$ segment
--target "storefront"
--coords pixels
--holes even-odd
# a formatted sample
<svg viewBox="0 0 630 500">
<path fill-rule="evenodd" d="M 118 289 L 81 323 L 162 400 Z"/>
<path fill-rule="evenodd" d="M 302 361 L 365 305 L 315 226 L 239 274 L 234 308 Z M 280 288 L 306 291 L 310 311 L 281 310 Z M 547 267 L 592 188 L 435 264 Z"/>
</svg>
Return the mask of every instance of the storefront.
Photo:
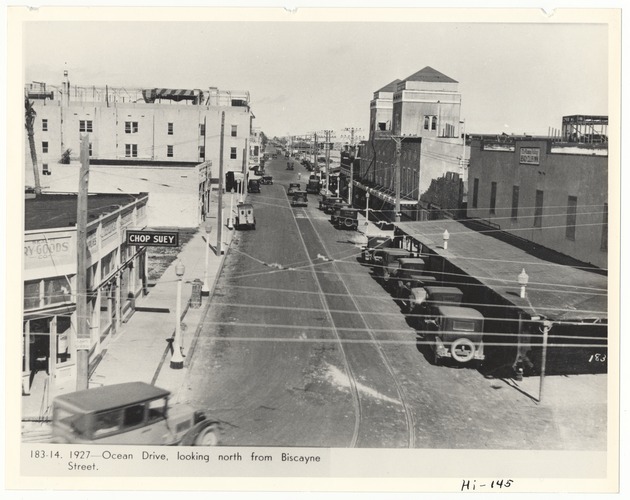
<svg viewBox="0 0 630 500">
<path fill-rule="evenodd" d="M 22 387 L 24 416 L 28 418 L 44 418 L 55 395 L 76 390 L 76 350 L 75 346 L 77 330 L 76 305 L 76 229 L 37 227 L 46 224 L 37 217 L 37 210 L 46 209 L 48 220 L 58 219 L 61 226 L 66 218 L 73 221 L 76 215 L 67 210 L 74 195 L 56 196 L 50 195 L 26 202 L 26 228 L 24 242 L 24 274 Z M 148 196 L 125 195 L 118 197 L 116 205 L 103 203 L 102 207 L 90 207 L 90 213 L 96 215 L 88 225 L 87 238 L 88 255 L 87 298 L 91 313 L 89 324 L 91 335 L 90 367 L 120 328 L 120 324 L 133 312 L 135 300 L 146 287 L 146 257 L 144 248 L 124 244 L 124 232 L 126 227 L 141 228 L 146 226 L 146 205 Z M 96 204 L 100 200 L 89 200 Z"/>
</svg>

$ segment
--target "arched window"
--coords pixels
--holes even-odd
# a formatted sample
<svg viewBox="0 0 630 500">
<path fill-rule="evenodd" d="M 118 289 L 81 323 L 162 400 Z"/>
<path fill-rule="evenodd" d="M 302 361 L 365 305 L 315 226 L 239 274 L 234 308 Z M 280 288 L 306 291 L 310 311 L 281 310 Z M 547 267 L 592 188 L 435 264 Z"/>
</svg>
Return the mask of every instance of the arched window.
<svg viewBox="0 0 630 500">
<path fill-rule="evenodd" d="M 424 119 L 424 128 L 425 130 L 429 130 L 429 116 L 425 116 Z"/>
<path fill-rule="evenodd" d="M 437 128 L 437 117 L 435 116 L 432 117 L 431 126 L 431 130 L 436 130 Z"/>
</svg>

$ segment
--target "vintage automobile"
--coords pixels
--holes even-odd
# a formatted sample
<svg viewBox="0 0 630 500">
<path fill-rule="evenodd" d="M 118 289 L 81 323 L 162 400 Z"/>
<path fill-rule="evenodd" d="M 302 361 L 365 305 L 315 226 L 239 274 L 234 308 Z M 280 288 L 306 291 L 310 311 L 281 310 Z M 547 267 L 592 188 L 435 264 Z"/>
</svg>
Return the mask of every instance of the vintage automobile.
<svg viewBox="0 0 630 500">
<path fill-rule="evenodd" d="M 384 249 L 379 249 L 374 252 L 374 265 L 373 270 L 375 274 L 383 279 L 385 283 L 389 280 L 391 273 L 399 267 L 398 259 L 408 257 L 415 257 L 414 252 L 405 249 L 397 248 L 382 248 Z"/>
<path fill-rule="evenodd" d="M 319 203 L 319 208 L 323 210 L 325 213 L 329 213 L 333 206 L 337 203 L 342 203 L 343 199 L 339 197 L 328 194 L 323 194 L 321 199 Z"/>
<path fill-rule="evenodd" d="M 260 183 L 259 179 L 251 179 L 248 181 L 247 192 L 250 193 L 260 193 Z"/>
<path fill-rule="evenodd" d="M 273 153 L 272 155 L 272 159 L 276 159 L 277 157 L 277 153 Z"/>
<path fill-rule="evenodd" d="M 272 185 L 273 183 L 273 177 L 271 176 L 265 175 L 260 179 L 260 183 L 266 185 Z"/>
<path fill-rule="evenodd" d="M 325 211 L 331 214 L 330 220 L 332 224 L 336 226 L 337 222 L 337 218 L 338 218 L 340 214 L 342 209 L 353 208 L 348 203 L 344 202 L 335 203 L 331 208 L 326 207 Z"/>
<path fill-rule="evenodd" d="M 287 162 L 287 166 L 286 169 L 289 170 L 294 170 L 294 166 L 293 162 Z"/>
<path fill-rule="evenodd" d="M 256 220 L 254 214 L 254 210 L 253 205 L 249 204 L 242 203 L 237 205 L 236 209 L 237 213 L 235 220 L 235 228 L 240 229 L 246 227 L 256 230 Z"/>
<path fill-rule="evenodd" d="M 301 191 L 301 187 L 299 183 L 290 183 L 287 191 L 287 195 L 290 197 L 292 196 L 294 192 L 299 191 Z"/>
<path fill-rule="evenodd" d="M 260 167 L 259 167 L 254 171 L 254 175 L 261 177 L 265 175 L 265 171 L 264 168 Z"/>
<path fill-rule="evenodd" d="M 292 198 L 289 204 L 293 207 L 303 206 L 307 206 L 308 205 L 307 194 L 305 191 L 294 191 L 292 194 Z"/>
<path fill-rule="evenodd" d="M 397 286 L 396 293 L 403 313 L 409 314 L 416 313 L 418 309 L 426 298 L 426 289 L 438 283 L 436 277 L 425 271 L 419 271 L 407 269 L 402 269 L 398 271 L 396 281 Z"/>
<path fill-rule="evenodd" d="M 443 358 L 450 358 L 461 364 L 469 363 L 474 360 L 480 361 L 485 360 L 483 340 L 484 317 L 480 312 L 472 308 L 449 305 L 442 305 L 435 308 L 433 317 L 424 320 L 426 327 L 424 338 L 428 341 L 433 351 L 435 364 L 440 364 Z"/>
<path fill-rule="evenodd" d="M 366 263 L 371 263 L 374 259 L 374 252 L 379 249 L 391 247 L 392 243 L 392 238 L 385 236 L 372 236 L 367 238 L 367 244 L 361 247 L 361 260 Z"/>
<path fill-rule="evenodd" d="M 335 224 L 338 229 L 343 229 L 358 230 L 358 209 L 354 208 L 341 208 L 337 217 Z"/>
<path fill-rule="evenodd" d="M 320 179 L 317 176 L 311 175 L 308 181 L 306 189 L 307 193 L 312 194 L 319 194 L 322 186 Z"/>
<path fill-rule="evenodd" d="M 116 444 L 139 445 L 176 445 L 187 446 L 196 445 L 209 446 L 218 444 L 220 427 L 219 422 L 210 420 L 203 412 L 195 410 L 187 405 L 167 406 L 170 392 L 143 382 L 129 382 L 80 391 L 57 396 L 52 403 L 52 441 L 55 443 L 112 445 Z"/>
</svg>

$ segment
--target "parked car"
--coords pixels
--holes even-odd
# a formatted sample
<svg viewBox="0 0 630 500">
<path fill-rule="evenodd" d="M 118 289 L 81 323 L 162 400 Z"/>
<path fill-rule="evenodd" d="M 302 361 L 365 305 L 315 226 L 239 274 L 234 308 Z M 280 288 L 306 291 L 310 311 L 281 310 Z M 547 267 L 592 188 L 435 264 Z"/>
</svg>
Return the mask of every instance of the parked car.
<svg viewBox="0 0 630 500">
<path fill-rule="evenodd" d="M 260 179 L 260 183 L 266 185 L 272 185 L 273 183 L 273 178 L 274 177 L 265 175 Z"/>
<path fill-rule="evenodd" d="M 339 214 L 336 219 L 336 227 L 340 229 L 358 230 L 358 209 L 352 208 L 343 208 L 339 210 Z"/>
<path fill-rule="evenodd" d="M 316 176 L 311 175 L 308 182 L 306 189 L 307 193 L 312 194 L 319 194 L 322 186 L 320 179 Z"/>
<path fill-rule="evenodd" d="M 287 166 L 286 169 L 289 170 L 294 170 L 294 166 L 293 162 L 287 162 Z"/>
<path fill-rule="evenodd" d="M 319 208 L 322 209 L 325 213 L 329 213 L 333 206 L 337 203 L 342 203 L 343 199 L 339 197 L 335 196 L 327 195 L 323 195 L 319 203 Z"/>
<path fill-rule="evenodd" d="M 426 329 L 423 337 L 428 340 L 430 346 L 433 351 L 435 364 L 440 364 L 443 358 L 450 358 L 461 364 L 469 363 L 474 360 L 480 361 L 485 360 L 483 340 L 484 317 L 480 312 L 472 308 L 447 305 L 437 306 L 434 317 L 425 320 Z"/>
<path fill-rule="evenodd" d="M 307 206 L 308 202 L 307 197 L 307 193 L 304 191 L 294 191 L 292 194 L 292 198 L 290 202 L 290 203 L 292 207 L 303 206 Z"/>
<path fill-rule="evenodd" d="M 287 195 L 290 197 L 292 196 L 294 192 L 299 191 L 301 191 L 300 184 L 298 183 L 290 183 L 287 191 Z"/>
<path fill-rule="evenodd" d="M 247 192 L 250 193 L 260 193 L 260 181 L 257 179 L 250 179 L 248 182 Z"/>
<path fill-rule="evenodd" d="M 342 208 L 343 209 L 348 209 L 352 208 L 350 204 L 343 202 L 339 202 L 334 204 L 330 210 L 331 216 L 330 220 L 332 224 L 336 226 L 337 224 L 337 220 L 341 213 Z"/>
<path fill-rule="evenodd" d="M 217 445 L 219 438 L 219 423 L 208 418 L 203 412 L 195 410 L 187 405 L 167 406 L 171 392 L 143 382 L 129 382 L 80 391 L 57 396 L 52 403 L 52 439 L 54 443 L 120 445 Z"/>
<path fill-rule="evenodd" d="M 399 248 L 383 248 L 385 249 L 380 249 L 374 252 L 374 273 L 382 278 L 387 283 L 392 272 L 394 270 L 398 268 L 398 259 L 406 257 L 413 257 L 414 253 L 408 250 Z"/>
<path fill-rule="evenodd" d="M 391 247 L 392 242 L 392 238 L 385 236 L 373 236 L 367 238 L 367 244 L 361 247 L 361 260 L 366 263 L 371 263 L 374 259 L 374 252 L 379 249 Z"/>
<path fill-rule="evenodd" d="M 237 214 L 235 220 L 235 228 L 240 229 L 246 227 L 256 230 L 256 221 L 254 213 L 254 209 L 253 205 L 249 204 L 242 203 L 237 205 Z"/>
</svg>

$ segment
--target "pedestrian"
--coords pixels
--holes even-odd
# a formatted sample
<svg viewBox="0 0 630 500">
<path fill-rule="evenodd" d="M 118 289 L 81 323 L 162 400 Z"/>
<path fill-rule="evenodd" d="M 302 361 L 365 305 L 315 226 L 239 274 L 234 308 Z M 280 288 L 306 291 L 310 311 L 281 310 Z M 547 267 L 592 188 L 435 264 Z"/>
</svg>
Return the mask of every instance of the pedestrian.
<svg viewBox="0 0 630 500">
<path fill-rule="evenodd" d="M 301 180 L 301 172 L 299 172 L 298 175 L 298 180 Z"/>
</svg>

